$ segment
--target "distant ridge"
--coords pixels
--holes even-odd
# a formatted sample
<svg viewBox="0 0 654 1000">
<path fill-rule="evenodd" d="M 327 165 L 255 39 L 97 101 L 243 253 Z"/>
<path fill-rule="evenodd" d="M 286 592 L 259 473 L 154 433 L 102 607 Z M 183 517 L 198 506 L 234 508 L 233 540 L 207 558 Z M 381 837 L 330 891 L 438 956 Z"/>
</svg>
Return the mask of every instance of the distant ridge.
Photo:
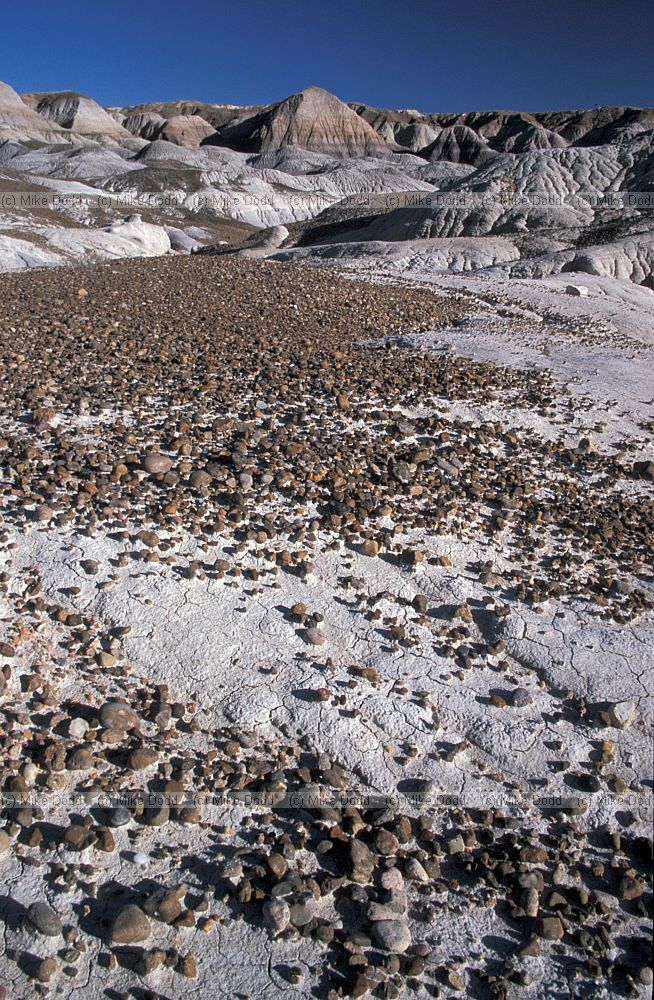
<svg viewBox="0 0 654 1000">
<path fill-rule="evenodd" d="M 0 83 L 0 140 L 85 144 L 92 142 L 138 148 L 138 142 L 161 139 L 190 148 L 214 144 L 247 153 L 264 153 L 291 147 L 337 159 L 388 156 L 401 152 L 415 153 L 428 162 L 443 161 L 480 166 L 498 153 L 520 153 L 534 149 L 554 149 L 569 146 L 598 146 L 629 141 L 654 128 L 654 109 L 618 106 L 531 113 L 501 110 L 460 113 L 425 113 L 412 109 L 392 110 L 345 102 L 321 87 L 311 86 L 266 106 L 245 106 L 184 100 L 146 103 L 120 108 L 104 108 L 91 98 L 72 91 L 18 95 L 9 85 Z"/>
</svg>

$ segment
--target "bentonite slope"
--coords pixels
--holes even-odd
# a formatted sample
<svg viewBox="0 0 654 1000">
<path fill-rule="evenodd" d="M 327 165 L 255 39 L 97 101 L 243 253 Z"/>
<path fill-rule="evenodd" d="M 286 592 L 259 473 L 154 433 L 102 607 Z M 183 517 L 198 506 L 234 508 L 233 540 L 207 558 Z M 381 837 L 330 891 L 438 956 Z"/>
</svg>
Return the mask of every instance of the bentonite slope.
<svg viewBox="0 0 654 1000">
<path fill-rule="evenodd" d="M 35 110 L 44 118 L 55 123 L 65 129 L 80 135 L 101 139 L 129 141 L 131 136 L 123 126 L 96 102 L 89 98 L 71 91 L 67 92 L 38 94 L 21 94 L 22 101 Z"/>
<path fill-rule="evenodd" d="M 252 152 L 259 152 L 291 145 L 340 158 L 372 155 L 388 145 L 360 116 L 340 100 L 319 87 L 310 87 L 236 125 L 222 129 L 221 139 L 228 145 Z"/>
<path fill-rule="evenodd" d="M 0 276 L 0 779 L 2 783 L 0 980 L 18 1000 L 40 995 L 250 997 L 474 997 L 649 996 L 651 984 L 651 785 L 653 586 L 652 350 L 597 322 L 450 289 L 438 294 L 374 270 L 377 283 L 349 280 L 325 268 L 197 255 L 42 270 Z"/>
<path fill-rule="evenodd" d="M 8 84 L 0 82 L 0 144 L 9 141 L 27 142 L 35 140 L 45 143 L 55 143 L 67 141 L 66 133 L 62 131 L 56 123 L 49 123 L 34 110 L 24 103 L 16 92 Z"/>
</svg>

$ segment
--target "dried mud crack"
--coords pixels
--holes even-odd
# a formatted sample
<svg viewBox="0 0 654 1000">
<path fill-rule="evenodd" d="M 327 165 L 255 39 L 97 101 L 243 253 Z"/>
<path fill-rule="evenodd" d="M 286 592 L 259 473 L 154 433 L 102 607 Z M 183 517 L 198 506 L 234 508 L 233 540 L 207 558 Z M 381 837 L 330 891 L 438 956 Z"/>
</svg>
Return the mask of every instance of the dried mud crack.
<svg viewBox="0 0 654 1000">
<path fill-rule="evenodd" d="M 645 996 L 650 987 L 651 841 L 650 788 L 653 499 L 654 457 L 569 436 L 581 403 L 549 370 L 512 368 L 412 346 L 411 334 L 448 328 L 471 311 L 467 297 L 344 279 L 332 271 L 209 255 L 2 276 L 0 311 L 0 751 L 4 825 L 0 832 L 4 931 L 0 977 L 8 996 L 61 995 L 169 997 L 186 990 L 202 997 L 363 996 Z"/>
</svg>

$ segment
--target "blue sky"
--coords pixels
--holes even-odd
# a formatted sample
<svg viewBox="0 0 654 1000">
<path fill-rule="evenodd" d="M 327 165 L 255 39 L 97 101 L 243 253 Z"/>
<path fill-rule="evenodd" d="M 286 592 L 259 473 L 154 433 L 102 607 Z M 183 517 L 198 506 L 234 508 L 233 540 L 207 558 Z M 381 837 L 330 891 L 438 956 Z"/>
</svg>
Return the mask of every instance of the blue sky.
<svg viewBox="0 0 654 1000">
<path fill-rule="evenodd" d="M 74 89 L 107 104 L 129 104 L 152 100 L 191 99 L 241 104 L 273 102 L 309 84 L 323 86 L 345 100 L 356 100 L 382 107 L 408 107 L 435 112 L 493 109 L 542 110 L 610 104 L 654 105 L 653 43 L 654 5 L 651 0 L 625 0 L 614 5 L 598 0 L 551 0 L 531 6 L 527 0 L 395 0 L 326 0 L 321 4 L 308 0 L 215 0 L 158 0 L 107 0 L 10 2 L 3 5 L 0 40 L 0 78 L 19 91 Z"/>
</svg>

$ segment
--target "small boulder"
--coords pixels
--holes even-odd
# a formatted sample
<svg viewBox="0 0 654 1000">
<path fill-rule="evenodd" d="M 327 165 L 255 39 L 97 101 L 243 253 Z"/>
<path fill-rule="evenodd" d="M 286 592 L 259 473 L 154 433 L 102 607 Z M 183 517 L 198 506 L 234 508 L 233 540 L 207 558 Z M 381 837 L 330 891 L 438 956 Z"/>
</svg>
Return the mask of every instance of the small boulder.
<svg viewBox="0 0 654 1000">
<path fill-rule="evenodd" d="M 40 961 L 36 967 L 34 974 L 35 978 L 41 983 L 48 984 L 57 972 L 58 966 L 55 958 L 47 957 Z"/>
<path fill-rule="evenodd" d="M 110 931 L 110 938 L 112 942 L 120 944 L 132 944 L 147 940 L 151 932 L 150 924 L 146 915 L 140 907 L 134 904 L 128 904 L 118 912 L 112 923 Z"/>
<path fill-rule="evenodd" d="M 143 461 L 143 467 L 145 471 L 151 474 L 164 474 L 172 470 L 173 462 L 169 457 L 154 452 L 146 455 Z"/>
<path fill-rule="evenodd" d="M 128 704 L 114 701 L 110 701 L 103 704 L 100 710 L 100 721 L 104 729 L 110 730 L 129 731 L 139 728 L 140 721 L 138 715 Z"/>
<path fill-rule="evenodd" d="M 559 917 L 553 916 L 551 917 L 544 917 L 539 920 L 537 927 L 539 936 L 545 939 L 558 941 L 562 939 L 565 933 L 563 925 Z"/>
<path fill-rule="evenodd" d="M 276 934 L 283 932 L 288 926 L 290 922 L 290 908 L 284 899 L 273 899 L 263 904 L 262 913 L 264 925 Z"/>
<path fill-rule="evenodd" d="M 149 767 L 158 762 L 158 753 L 153 750 L 149 750 L 145 748 L 138 748 L 131 753 L 129 759 L 129 765 L 134 770 L 141 770 Z"/>
<path fill-rule="evenodd" d="M 623 701 L 611 705 L 609 712 L 612 725 L 622 730 L 629 728 L 633 721 L 636 713 L 636 706 L 634 702 L 630 701 Z"/>
<path fill-rule="evenodd" d="M 372 923 L 371 933 L 373 940 L 383 949 L 394 954 L 402 954 L 407 951 L 411 944 L 411 936 L 409 928 L 406 922 L 402 920 L 385 920 Z"/>
<path fill-rule="evenodd" d="M 40 934 L 50 937 L 55 937 L 61 935 L 62 931 L 62 923 L 57 913 L 44 901 L 38 901 L 31 904 L 26 913 L 31 924 Z"/>
</svg>

